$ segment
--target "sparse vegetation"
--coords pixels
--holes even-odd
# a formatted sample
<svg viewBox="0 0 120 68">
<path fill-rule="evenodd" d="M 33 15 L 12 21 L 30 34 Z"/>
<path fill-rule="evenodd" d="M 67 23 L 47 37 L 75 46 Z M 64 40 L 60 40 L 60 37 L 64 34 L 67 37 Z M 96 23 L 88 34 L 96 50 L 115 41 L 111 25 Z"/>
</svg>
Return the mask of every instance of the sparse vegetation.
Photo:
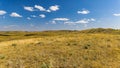
<svg viewBox="0 0 120 68">
<path fill-rule="evenodd" d="M 0 68 L 120 68 L 120 30 L 109 29 L 105 29 L 99 28 L 100 29 L 95 29 L 80 31 L 69 31 L 65 30 L 59 31 L 53 31 L 35 32 L 0 32 Z"/>
</svg>

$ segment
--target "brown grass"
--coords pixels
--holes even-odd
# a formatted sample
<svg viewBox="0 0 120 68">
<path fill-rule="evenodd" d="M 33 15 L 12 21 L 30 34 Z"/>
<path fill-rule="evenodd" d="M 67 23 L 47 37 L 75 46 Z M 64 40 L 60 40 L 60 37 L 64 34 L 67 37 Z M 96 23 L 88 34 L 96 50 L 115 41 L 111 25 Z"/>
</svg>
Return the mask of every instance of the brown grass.
<svg viewBox="0 0 120 68">
<path fill-rule="evenodd" d="M 0 43 L 0 68 L 120 68 L 120 35 L 104 34 L 98 34 L 100 33 L 94 34 L 88 34 L 74 33 L 71 33 L 67 34 L 52 36 L 46 36 L 38 38 L 24 39 L 19 40 L 5 41 Z"/>
</svg>

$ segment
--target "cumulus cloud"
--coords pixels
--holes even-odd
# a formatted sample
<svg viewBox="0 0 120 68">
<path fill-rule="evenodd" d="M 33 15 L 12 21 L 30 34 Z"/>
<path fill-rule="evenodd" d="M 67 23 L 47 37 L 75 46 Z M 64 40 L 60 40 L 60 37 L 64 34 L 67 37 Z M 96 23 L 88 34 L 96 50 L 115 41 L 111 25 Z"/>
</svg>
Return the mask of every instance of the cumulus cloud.
<svg viewBox="0 0 120 68">
<path fill-rule="evenodd" d="M 78 14 L 89 14 L 91 12 L 88 10 L 83 10 L 81 11 L 77 11 Z"/>
<path fill-rule="evenodd" d="M 52 20 L 52 24 L 57 24 L 55 23 L 60 21 L 61 22 L 69 21 L 69 19 L 67 18 L 55 18 Z"/>
<path fill-rule="evenodd" d="M 52 20 L 57 21 L 68 21 L 70 19 L 66 18 L 55 18 Z"/>
<path fill-rule="evenodd" d="M 97 21 L 93 18 L 91 18 L 90 21 Z"/>
<path fill-rule="evenodd" d="M 39 9 L 41 11 L 45 11 L 47 10 L 43 7 L 39 5 L 37 5 L 33 6 L 37 9 Z"/>
<path fill-rule="evenodd" d="M 43 14 L 38 15 L 42 18 L 43 18 L 47 17 Z"/>
<path fill-rule="evenodd" d="M 80 23 L 85 24 L 96 20 L 94 19 L 84 19 L 74 22 L 77 24 L 78 23 L 79 24 Z"/>
<path fill-rule="evenodd" d="M 55 22 L 53 19 L 52 24 L 56 24 L 56 20 Z"/>
<path fill-rule="evenodd" d="M 88 19 L 84 19 L 82 20 L 77 21 L 74 23 L 78 24 L 80 23 L 84 24 L 89 23 L 89 20 Z"/>
<path fill-rule="evenodd" d="M 9 15 L 12 17 L 23 17 L 21 15 L 15 12 L 13 12 Z"/>
<path fill-rule="evenodd" d="M 72 25 L 76 25 L 76 23 L 72 21 L 67 21 L 63 23 L 65 24 Z"/>
<path fill-rule="evenodd" d="M 31 20 L 31 18 L 29 17 L 26 18 L 29 20 Z"/>
<path fill-rule="evenodd" d="M 52 11 L 48 9 L 47 11 L 46 9 L 46 12 L 50 12 Z"/>
<path fill-rule="evenodd" d="M 35 15 L 31 15 L 31 17 L 36 18 L 34 17 L 38 17 Z"/>
<path fill-rule="evenodd" d="M 86 24 L 92 22 L 94 22 L 96 20 L 93 18 L 89 19 L 83 19 L 76 21 L 68 21 L 63 23 L 66 24 L 74 24 L 72 25 L 79 24 Z"/>
<path fill-rule="evenodd" d="M 120 13 L 116 14 L 112 14 L 115 16 L 120 16 Z"/>
<path fill-rule="evenodd" d="M 7 13 L 6 11 L 2 10 L 0 10 L 0 15 L 3 15 Z"/>
<path fill-rule="evenodd" d="M 53 5 L 55 6 L 50 6 L 50 8 L 48 8 L 52 11 L 56 11 L 59 10 L 59 6 L 57 5 Z"/>
<path fill-rule="evenodd" d="M 32 7 L 24 6 L 24 9 L 28 11 L 32 11 L 30 12 L 34 11 L 34 8 Z"/>
<path fill-rule="evenodd" d="M 36 10 L 36 9 L 40 11 L 46 12 L 50 12 L 59 10 L 60 9 L 58 5 L 55 5 L 51 6 L 47 9 L 40 5 L 34 5 L 34 7 L 24 6 L 24 9 L 28 11 L 32 11 L 31 12 Z"/>
</svg>

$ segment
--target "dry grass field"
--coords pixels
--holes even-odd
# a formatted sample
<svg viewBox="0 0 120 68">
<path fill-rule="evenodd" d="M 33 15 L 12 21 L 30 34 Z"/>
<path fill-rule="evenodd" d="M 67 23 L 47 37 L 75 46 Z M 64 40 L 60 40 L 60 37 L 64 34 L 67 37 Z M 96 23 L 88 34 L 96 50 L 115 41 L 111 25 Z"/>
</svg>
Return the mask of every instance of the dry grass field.
<svg viewBox="0 0 120 68">
<path fill-rule="evenodd" d="M 0 68 L 120 68 L 120 30 L 106 29 L 98 28 L 100 29 L 95 29 L 79 31 L 69 31 L 65 30 L 57 31 L 53 31 L 35 32 L 0 32 Z"/>
</svg>

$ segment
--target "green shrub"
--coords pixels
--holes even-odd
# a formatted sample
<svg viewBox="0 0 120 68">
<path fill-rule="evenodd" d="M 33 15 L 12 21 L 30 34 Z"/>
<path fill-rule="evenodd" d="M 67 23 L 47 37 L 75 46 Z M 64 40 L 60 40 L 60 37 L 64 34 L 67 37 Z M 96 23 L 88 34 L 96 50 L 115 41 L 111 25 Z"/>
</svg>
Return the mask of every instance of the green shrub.
<svg viewBox="0 0 120 68">
<path fill-rule="evenodd" d="M 42 63 L 41 68 L 49 68 L 49 67 L 44 61 L 43 64 Z"/>
<path fill-rule="evenodd" d="M 4 59 L 6 57 L 4 55 L 0 54 L 0 59 Z"/>
</svg>

